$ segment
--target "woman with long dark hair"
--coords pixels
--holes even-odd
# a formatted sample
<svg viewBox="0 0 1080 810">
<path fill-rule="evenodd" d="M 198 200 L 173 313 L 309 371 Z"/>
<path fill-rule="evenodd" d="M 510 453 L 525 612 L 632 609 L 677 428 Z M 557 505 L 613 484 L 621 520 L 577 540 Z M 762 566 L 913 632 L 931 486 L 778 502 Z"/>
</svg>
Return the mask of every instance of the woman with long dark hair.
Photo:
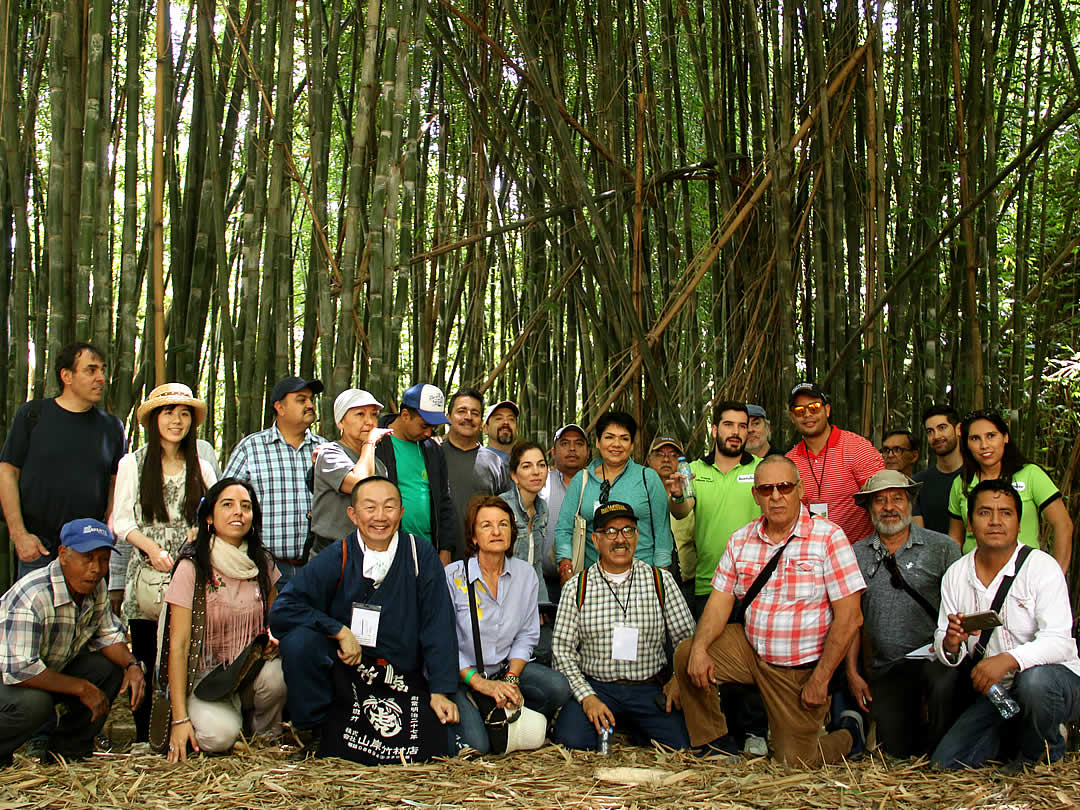
<svg viewBox="0 0 1080 810">
<path fill-rule="evenodd" d="M 267 614 L 276 594 L 275 584 L 280 575 L 260 538 L 261 513 L 255 492 L 247 482 L 227 477 L 210 488 L 197 511 L 198 536 L 181 550 L 166 597 L 169 612 L 164 643 L 168 650 L 167 673 L 172 714 L 168 753 L 169 761 L 186 760 L 189 744 L 194 751 L 229 752 L 243 729 L 242 708 L 253 708 L 252 735 L 268 738 L 277 737 L 286 693 L 281 666 L 273 639 L 267 640 L 264 660 L 250 690 L 234 693 L 218 700 L 202 700 L 194 693 L 201 680 L 216 667 L 232 665 L 267 628 Z M 195 666 L 188 669 L 193 638 L 203 638 Z M 205 592 L 205 600 L 196 599 L 199 588 Z M 196 613 L 203 613 L 202 624 L 195 622 Z"/>
<path fill-rule="evenodd" d="M 949 500 L 950 536 L 962 546 L 965 553 L 975 547 L 975 536 L 969 531 L 965 531 L 967 510 L 966 505 L 968 492 L 981 481 L 1000 478 L 1009 482 L 1020 496 L 1022 505 L 1019 541 L 1039 549 L 1039 519 L 1042 515 L 1053 530 L 1052 554 L 1067 573 L 1072 551 L 1073 525 L 1058 489 L 1041 467 L 1028 461 L 1011 439 L 1009 426 L 997 411 L 979 410 L 967 414 L 961 422 L 960 450 L 963 462 L 961 473 L 953 482 Z"/>
<path fill-rule="evenodd" d="M 206 403 L 195 397 L 188 386 L 178 383 L 168 383 L 155 388 L 137 409 L 136 416 L 145 433 L 145 443 L 135 451 L 124 456 L 118 466 L 113 509 L 113 527 L 118 541 L 126 541 L 130 554 L 124 567 L 122 615 L 128 621 L 134 655 L 142 663 L 145 673 L 152 672 L 157 654 L 156 625 L 176 554 L 184 543 L 200 500 L 217 478 L 210 465 L 198 458 L 195 432 L 206 416 Z M 137 742 L 149 740 L 150 701 L 144 701 L 134 712 Z"/>
</svg>

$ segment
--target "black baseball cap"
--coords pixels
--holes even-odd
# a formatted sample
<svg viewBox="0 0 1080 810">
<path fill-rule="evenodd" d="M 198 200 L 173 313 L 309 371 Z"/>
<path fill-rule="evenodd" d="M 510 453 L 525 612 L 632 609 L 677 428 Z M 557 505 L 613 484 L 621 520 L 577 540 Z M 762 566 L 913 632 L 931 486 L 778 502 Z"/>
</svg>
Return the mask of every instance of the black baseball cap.
<svg viewBox="0 0 1080 810">
<path fill-rule="evenodd" d="M 305 388 L 309 388 L 314 396 L 320 394 L 324 391 L 324 386 L 319 380 L 315 379 L 310 380 L 294 376 L 290 376 L 280 380 L 274 385 L 271 395 L 271 405 L 282 400 L 288 395 L 299 391 Z"/>
<path fill-rule="evenodd" d="M 632 508 L 626 503 L 614 501 L 610 501 L 596 509 L 593 520 L 593 530 L 598 531 L 612 521 L 618 518 L 628 518 L 637 523 L 637 518 Z"/>
<path fill-rule="evenodd" d="M 794 406 L 795 400 L 799 395 L 807 395 L 816 398 L 821 399 L 823 403 L 828 404 L 828 399 L 825 393 L 814 383 L 805 381 L 799 383 L 793 387 L 789 395 L 789 407 Z"/>
</svg>

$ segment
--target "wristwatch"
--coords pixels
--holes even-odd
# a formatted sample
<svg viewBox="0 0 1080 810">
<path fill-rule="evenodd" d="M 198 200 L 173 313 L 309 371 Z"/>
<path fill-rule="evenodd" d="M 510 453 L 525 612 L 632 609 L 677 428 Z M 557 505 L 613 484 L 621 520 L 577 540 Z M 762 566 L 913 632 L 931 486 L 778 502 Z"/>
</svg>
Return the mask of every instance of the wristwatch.
<svg viewBox="0 0 1080 810">
<path fill-rule="evenodd" d="M 133 666 L 139 668 L 141 672 L 145 675 L 145 670 L 144 670 L 142 662 L 137 659 L 133 659 L 125 666 L 125 670 L 129 669 Z"/>
</svg>

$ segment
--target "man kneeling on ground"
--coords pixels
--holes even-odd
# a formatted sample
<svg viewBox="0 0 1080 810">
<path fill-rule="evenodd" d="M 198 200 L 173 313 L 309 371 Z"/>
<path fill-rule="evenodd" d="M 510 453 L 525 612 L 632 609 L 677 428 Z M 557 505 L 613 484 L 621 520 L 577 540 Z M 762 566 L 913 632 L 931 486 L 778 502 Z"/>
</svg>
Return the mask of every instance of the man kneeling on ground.
<svg viewBox="0 0 1080 810">
<path fill-rule="evenodd" d="M 794 462 L 775 454 L 764 459 L 755 470 L 754 495 L 764 515 L 732 534 L 713 579 L 713 588 L 694 638 L 681 644 L 675 651 L 675 672 L 692 745 L 727 749 L 727 725 L 714 684 L 732 682 L 757 684 L 764 701 L 776 756 L 786 762 L 815 768 L 862 752 L 861 719 L 841 717 L 839 729 L 821 737 L 823 721 L 829 706 L 829 683 L 862 622 L 859 596 L 865 585 L 849 542 L 838 526 L 824 519 L 813 517 L 801 503 L 803 488 Z M 744 600 L 744 625 L 729 623 L 736 598 Z M 775 562 L 773 574 L 763 574 Z"/>
<path fill-rule="evenodd" d="M 94 737 L 105 724 L 113 698 L 122 690 L 130 690 L 132 709 L 141 702 L 145 689 L 142 669 L 126 645 L 124 633 L 111 611 L 106 582 L 114 536 L 104 524 L 92 519 L 77 519 L 62 526 L 57 560 L 19 580 L 0 600 L 0 677 L 0 766 L 11 764 L 13 751 L 33 736 L 53 715 L 56 701 L 67 708 L 48 741 L 47 753 L 75 760 L 92 755 Z"/>
<path fill-rule="evenodd" d="M 977 694 L 934 751 L 931 761 L 946 768 L 979 767 L 991 761 L 1011 760 L 1009 770 L 1040 761 L 1046 755 L 1052 763 L 1062 759 L 1067 747 L 1059 727 L 1080 715 L 1080 661 L 1072 634 L 1073 620 L 1067 584 L 1060 566 L 1049 554 L 1018 543 L 1022 501 L 1008 480 L 988 479 L 974 487 L 968 497 L 968 519 L 977 547 L 950 566 L 942 582 L 941 604 L 934 646 L 940 660 L 951 667 L 963 666 L 970 671 L 970 682 Z M 995 609 L 1001 620 L 1000 626 L 965 632 L 964 615 Z M 1003 703 L 1010 698 L 1016 703 L 1004 711 L 993 699 Z"/>
<path fill-rule="evenodd" d="M 693 633 L 694 621 L 672 575 L 633 557 L 637 546 L 637 519 L 630 505 L 610 500 L 595 511 L 592 539 L 599 556 L 597 563 L 569 580 L 562 590 L 553 636 L 553 655 L 556 668 L 568 678 L 574 699 L 564 706 L 555 723 L 554 740 L 570 748 L 596 750 L 599 736 L 623 723 L 650 740 L 679 750 L 690 746 L 684 721 L 674 702 L 662 692 L 664 673 L 668 668 L 665 639 L 676 645 Z"/>
<path fill-rule="evenodd" d="M 393 667 L 385 677 L 400 686 L 402 678 L 418 683 L 421 690 L 430 694 L 429 706 L 440 723 L 457 725 L 459 711 L 449 696 L 456 692 L 458 680 L 456 628 L 442 565 L 432 544 L 400 530 L 402 512 L 401 494 L 396 484 L 384 477 L 372 476 L 355 484 L 348 513 L 357 530 L 315 557 L 279 595 L 270 612 L 270 628 L 278 639 L 288 693 L 287 706 L 294 728 L 300 731 L 308 752 L 313 753 L 335 696 L 331 670 L 336 658 L 354 670 L 361 667 L 367 672 Z M 449 753 L 456 753 L 456 733 L 454 728 L 448 729 Z M 381 708 L 388 728 L 396 724 Z"/>
</svg>

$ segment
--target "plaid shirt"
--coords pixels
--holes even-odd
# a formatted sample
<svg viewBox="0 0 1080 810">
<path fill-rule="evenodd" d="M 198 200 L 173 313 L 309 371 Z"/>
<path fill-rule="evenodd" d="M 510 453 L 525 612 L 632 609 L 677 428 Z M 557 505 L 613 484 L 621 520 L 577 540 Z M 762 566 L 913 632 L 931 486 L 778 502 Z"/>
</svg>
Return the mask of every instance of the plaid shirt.
<svg viewBox="0 0 1080 810">
<path fill-rule="evenodd" d="M 814 662 L 820 657 L 832 619 L 832 602 L 862 591 L 865 586 L 856 557 L 842 530 L 827 520 L 811 517 L 804 505 L 793 529 L 792 536 L 775 571 L 749 608 L 744 625 L 748 640 L 764 661 L 777 666 L 796 666 Z M 743 597 L 759 573 L 783 543 L 773 543 L 764 532 L 765 520 L 763 516 L 733 533 L 713 579 L 713 589 Z"/>
<path fill-rule="evenodd" d="M 94 592 L 77 605 L 69 593 L 59 560 L 55 560 L 46 567 L 37 570 L 19 580 L 0 600 L 0 614 L 4 615 L 0 629 L 0 672 L 5 685 L 19 684 L 49 669 L 60 672 L 79 654 L 85 651 L 96 651 L 125 640 L 124 631 L 112 613 L 105 579 L 101 580 Z"/>
<path fill-rule="evenodd" d="M 312 464 L 313 449 L 327 440 L 308 430 L 299 448 L 293 448 L 284 438 L 275 423 L 265 430 L 248 435 L 236 445 L 222 477 L 235 477 L 250 482 L 255 490 L 262 513 L 261 537 L 266 548 L 279 560 L 293 560 L 301 557 L 308 532 L 312 495 L 304 479 Z"/>
<path fill-rule="evenodd" d="M 660 569 L 664 594 L 663 611 L 657 595 L 651 565 L 634 558 L 631 577 L 618 584 L 606 579 L 598 564 L 571 579 L 563 588 L 554 628 L 552 645 L 555 667 L 567 677 L 574 695 L 579 702 L 595 693 L 585 677 L 604 682 L 620 680 L 644 681 L 656 676 L 668 663 L 665 648 L 665 625 L 673 647 L 693 634 L 695 627 L 692 616 L 673 578 L 666 570 Z M 637 661 L 612 660 L 613 625 L 617 622 L 638 628 Z M 579 579 L 588 575 L 583 606 L 578 608 Z"/>
</svg>

